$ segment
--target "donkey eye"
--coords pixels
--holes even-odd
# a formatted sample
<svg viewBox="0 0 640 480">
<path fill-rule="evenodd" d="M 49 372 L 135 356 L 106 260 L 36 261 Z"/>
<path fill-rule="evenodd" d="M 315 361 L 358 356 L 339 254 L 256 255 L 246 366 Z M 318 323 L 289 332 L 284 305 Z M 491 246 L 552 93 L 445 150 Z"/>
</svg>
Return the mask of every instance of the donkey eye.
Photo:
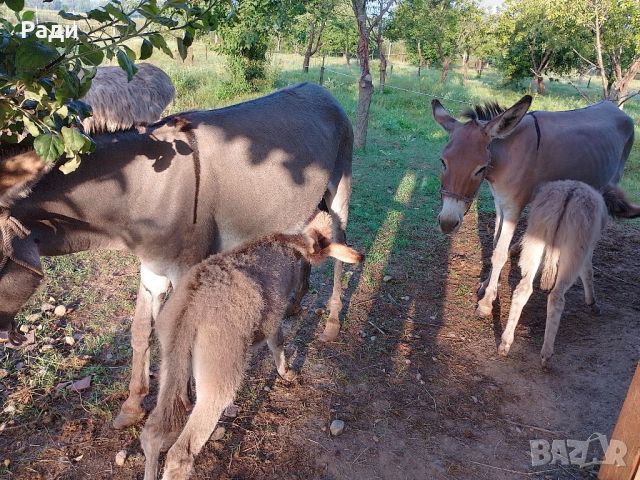
<svg viewBox="0 0 640 480">
<path fill-rule="evenodd" d="M 482 167 L 475 172 L 476 177 L 477 176 L 484 172 L 486 170 L 486 166 L 484 166 Z"/>
<path fill-rule="evenodd" d="M 445 161 L 442 159 L 440 159 L 441 162 L 444 170 L 448 169 L 447 168 Z"/>
</svg>

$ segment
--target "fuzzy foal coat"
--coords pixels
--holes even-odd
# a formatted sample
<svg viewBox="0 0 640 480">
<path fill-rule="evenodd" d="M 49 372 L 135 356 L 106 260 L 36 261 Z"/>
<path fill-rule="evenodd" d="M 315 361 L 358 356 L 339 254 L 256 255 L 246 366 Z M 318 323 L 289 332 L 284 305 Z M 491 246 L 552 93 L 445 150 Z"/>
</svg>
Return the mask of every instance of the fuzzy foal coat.
<svg viewBox="0 0 640 480">
<path fill-rule="evenodd" d="M 586 184 L 578 181 L 567 180 L 547 183 L 539 191 L 532 202 L 526 232 L 522 242 L 520 264 L 522 279 L 514 291 L 509 317 L 499 349 L 500 354 L 507 355 L 514 338 L 514 333 L 522 311 L 533 290 L 533 281 L 544 259 L 541 277 L 541 288 L 550 291 L 548 298 L 546 327 L 541 359 L 543 366 L 547 365 L 554 351 L 554 343 L 565 301 L 565 293 L 580 276 L 584 289 L 586 302 L 594 311 L 598 310 L 594 293 L 593 280 L 592 257 L 595 246 L 607 222 L 608 212 L 602 194 Z"/>
<path fill-rule="evenodd" d="M 160 450 L 169 447 L 163 480 L 186 479 L 190 474 L 195 457 L 211 435 L 224 408 L 233 401 L 247 366 L 250 347 L 257 340 L 266 338 L 274 357 L 279 374 L 289 380 L 293 375 L 287 366 L 283 351 L 280 324 L 297 280 L 302 259 L 318 265 L 329 255 L 354 264 L 362 259 L 360 254 L 345 246 L 331 242 L 331 216 L 321 212 L 313 222 L 314 228 L 298 235 L 274 235 L 229 253 L 212 256 L 193 267 L 162 310 L 156 322 L 156 332 L 160 341 L 162 358 L 158 403 L 149 418 L 141 435 L 141 441 L 146 457 L 145 480 L 156 480 Z M 175 441 L 189 403 L 186 387 L 192 374 L 196 383 L 197 400 L 186 424 Z"/>
</svg>

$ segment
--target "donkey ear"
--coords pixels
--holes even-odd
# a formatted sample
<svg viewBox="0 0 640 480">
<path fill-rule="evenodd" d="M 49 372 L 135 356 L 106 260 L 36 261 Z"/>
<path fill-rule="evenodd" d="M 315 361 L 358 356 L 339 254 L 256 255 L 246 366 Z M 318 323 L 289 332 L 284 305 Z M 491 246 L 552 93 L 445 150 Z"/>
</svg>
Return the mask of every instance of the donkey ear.
<svg viewBox="0 0 640 480">
<path fill-rule="evenodd" d="M 439 125 L 446 131 L 450 133 L 458 126 L 462 124 L 449 114 L 449 113 L 442 105 L 439 100 L 435 99 L 432 102 L 432 110 L 434 118 Z"/>
<path fill-rule="evenodd" d="M 330 244 L 316 253 L 309 255 L 307 259 L 313 265 L 321 265 L 328 257 L 332 257 L 343 262 L 352 264 L 361 262 L 364 258 L 364 255 L 352 248 L 344 244 L 336 243 L 330 243 Z"/>
<path fill-rule="evenodd" d="M 364 255 L 352 248 L 344 244 L 336 243 L 332 243 L 322 251 L 328 256 L 333 257 L 346 263 L 360 263 L 364 259 Z"/>
<path fill-rule="evenodd" d="M 525 95 L 518 102 L 498 116 L 491 120 L 483 127 L 486 134 L 491 138 L 504 138 L 511 134 L 527 112 L 532 102 L 532 97 L 529 95 Z"/>
</svg>

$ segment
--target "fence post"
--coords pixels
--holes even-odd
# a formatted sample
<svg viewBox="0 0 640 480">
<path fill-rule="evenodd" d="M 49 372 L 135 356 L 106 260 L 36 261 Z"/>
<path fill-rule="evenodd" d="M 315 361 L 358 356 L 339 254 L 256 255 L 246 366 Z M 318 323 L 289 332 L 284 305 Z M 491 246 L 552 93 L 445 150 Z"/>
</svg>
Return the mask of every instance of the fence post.
<svg viewBox="0 0 640 480">
<path fill-rule="evenodd" d="M 324 55 L 323 55 L 322 60 L 322 64 L 320 69 L 320 73 L 319 84 L 322 85 L 323 85 L 324 81 L 325 61 L 326 56 Z"/>
</svg>

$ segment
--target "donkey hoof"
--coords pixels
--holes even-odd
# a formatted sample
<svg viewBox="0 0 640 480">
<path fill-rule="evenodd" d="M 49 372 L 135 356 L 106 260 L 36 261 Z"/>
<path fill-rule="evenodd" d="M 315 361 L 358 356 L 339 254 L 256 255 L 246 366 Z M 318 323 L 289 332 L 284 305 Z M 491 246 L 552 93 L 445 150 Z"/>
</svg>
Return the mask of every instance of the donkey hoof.
<svg viewBox="0 0 640 480">
<path fill-rule="evenodd" d="M 589 305 L 590 308 L 592 313 L 595 315 L 600 315 L 601 313 L 601 309 L 598 303 L 596 302 L 592 303 L 594 304 Z"/>
<path fill-rule="evenodd" d="M 479 303 L 475 311 L 475 315 L 482 318 L 484 317 L 488 317 L 492 315 L 492 308 L 491 306 L 487 306 L 481 303 Z"/>
<path fill-rule="evenodd" d="M 338 336 L 340 328 L 339 323 L 335 323 L 328 321 L 324 331 L 319 338 L 321 342 L 328 342 L 335 341 Z"/>
<path fill-rule="evenodd" d="M 143 410 L 136 412 L 126 412 L 121 410 L 120 412 L 114 420 L 112 424 L 114 428 L 119 430 L 134 425 L 138 423 L 143 419 L 145 415 L 145 411 Z"/>
<path fill-rule="evenodd" d="M 293 382 L 298 378 L 298 374 L 295 370 L 288 368 L 284 374 L 280 374 L 280 377 L 284 380 L 288 382 Z"/>
<path fill-rule="evenodd" d="M 510 350 L 510 345 L 507 344 L 503 342 L 499 345 L 498 350 L 498 354 L 507 357 Z"/>
<path fill-rule="evenodd" d="M 551 369 L 551 356 L 547 356 L 541 355 L 541 365 L 543 370 L 546 371 L 550 371 Z"/>
</svg>

